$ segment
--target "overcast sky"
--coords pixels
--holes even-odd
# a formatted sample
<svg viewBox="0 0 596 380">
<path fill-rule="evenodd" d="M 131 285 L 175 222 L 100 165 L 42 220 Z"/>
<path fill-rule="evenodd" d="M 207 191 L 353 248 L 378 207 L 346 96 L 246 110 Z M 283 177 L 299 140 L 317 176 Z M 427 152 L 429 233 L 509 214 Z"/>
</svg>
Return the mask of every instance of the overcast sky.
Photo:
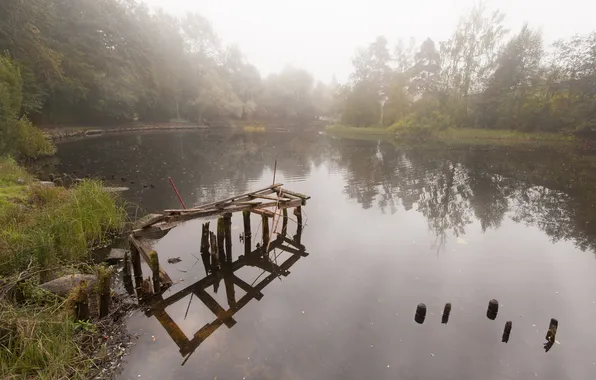
<svg viewBox="0 0 596 380">
<path fill-rule="evenodd" d="M 437 41 L 447 39 L 455 28 L 461 15 L 473 5 L 476 0 L 228 0 L 143 0 L 153 8 L 160 8 L 178 16 L 190 11 L 198 12 L 210 20 L 215 30 L 225 44 L 235 43 L 239 46 L 249 61 L 259 69 L 263 75 L 278 71 L 288 64 L 307 69 L 318 79 L 328 82 L 334 74 L 341 81 L 346 79 L 351 71 L 351 60 L 357 48 L 364 47 L 379 35 L 387 36 L 392 45 L 400 38 L 406 40 L 413 36 L 419 41 L 429 37 Z M 596 7 L 591 0 L 493 0 L 488 2 L 490 9 L 498 8 L 507 14 L 505 21 L 508 28 L 516 31 L 526 20 L 531 26 L 541 28 L 546 42 L 596 29 L 594 14 Z"/>
</svg>

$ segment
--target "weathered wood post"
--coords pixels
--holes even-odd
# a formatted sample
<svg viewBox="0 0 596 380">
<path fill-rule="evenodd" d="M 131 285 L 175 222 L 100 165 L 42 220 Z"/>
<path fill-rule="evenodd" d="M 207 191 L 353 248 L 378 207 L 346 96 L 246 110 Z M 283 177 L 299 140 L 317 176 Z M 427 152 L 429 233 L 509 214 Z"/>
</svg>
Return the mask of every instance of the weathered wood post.
<svg viewBox="0 0 596 380">
<path fill-rule="evenodd" d="M 415 321 L 420 324 L 424 323 L 426 315 L 427 309 L 425 304 L 423 303 L 419 303 L 421 304 L 418 304 L 415 315 Z"/>
<path fill-rule="evenodd" d="M 443 324 L 447 324 L 449 320 L 451 309 L 451 303 L 446 303 L 446 305 L 445 305 L 442 317 L 442 322 Z"/>
<path fill-rule="evenodd" d="M 123 265 L 123 282 L 126 290 L 132 297 L 134 294 L 134 289 L 131 275 L 130 266 L 130 255 L 128 251 L 126 251 L 124 256 Z"/>
<path fill-rule="evenodd" d="M 217 239 L 215 233 L 211 232 L 210 233 L 211 254 L 211 258 L 212 266 L 211 265 L 212 270 L 219 270 L 220 265 L 219 260 L 219 253 Z"/>
<path fill-rule="evenodd" d="M 297 219 L 297 223 L 299 228 L 302 228 L 302 217 L 301 206 L 299 206 L 294 209 L 294 215 L 295 215 Z"/>
<path fill-rule="evenodd" d="M 209 227 L 210 223 L 207 222 L 202 225 L 201 248 L 200 247 L 201 256 L 205 270 L 207 276 L 212 272 L 211 265 L 211 259 L 209 249 L 210 242 L 209 244 L 210 234 Z"/>
<path fill-rule="evenodd" d="M 282 230 L 282 235 L 284 236 L 288 235 L 287 234 L 288 217 L 287 208 L 283 208 L 282 213 L 283 213 Z"/>
<path fill-rule="evenodd" d="M 263 244 L 264 252 L 267 253 L 267 249 L 269 245 L 269 217 L 265 215 L 262 215 L 262 232 Z"/>
<path fill-rule="evenodd" d="M 512 321 L 507 321 L 505 325 L 502 337 L 502 342 L 507 343 L 508 343 L 509 340 L 512 327 Z"/>
<path fill-rule="evenodd" d="M 89 319 L 88 289 L 86 281 L 82 280 L 74 291 L 73 298 L 74 302 L 75 320 L 83 320 L 85 321 Z"/>
<path fill-rule="evenodd" d="M 494 320 L 496 319 L 498 313 L 499 305 L 498 301 L 495 299 L 493 299 L 489 301 L 487 312 L 487 318 Z"/>
<path fill-rule="evenodd" d="M 232 246 L 231 223 L 231 219 L 232 215 L 231 213 L 227 213 L 223 215 L 224 225 L 224 233 L 225 243 L 226 261 L 231 262 L 232 262 L 233 259 L 232 254 Z"/>
<path fill-rule="evenodd" d="M 244 234 L 244 236 L 245 256 L 249 256 L 251 252 L 251 240 L 252 236 L 251 229 L 250 211 L 245 210 L 243 212 Z"/>
<path fill-rule="evenodd" d="M 223 217 L 219 217 L 221 218 L 218 218 L 217 231 L 217 243 L 219 259 L 220 263 L 224 262 L 226 260 L 225 251 L 225 222 Z"/>
<path fill-rule="evenodd" d="M 153 291 L 155 294 L 160 293 L 161 289 L 159 263 L 158 253 L 154 250 L 149 253 L 150 262 L 150 266 L 152 271 Z"/>
<path fill-rule="evenodd" d="M 131 242 L 130 243 L 131 258 L 135 282 L 135 287 L 137 294 L 137 298 L 141 299 L 142 295 L 142 290 L 143 276 L 141 262 L 140 253 L 136 246 Z"/>
<path fill-rule="evenodd" d="M 99 317 L 102 318 L 108 315 L 110 305 L 111 291 L 110 284 L 111 286 L 111 271 L 107 269 L 99 267 L 98 276 L 98 285 L 100 301 L 99 304 Z"/>
</svg>

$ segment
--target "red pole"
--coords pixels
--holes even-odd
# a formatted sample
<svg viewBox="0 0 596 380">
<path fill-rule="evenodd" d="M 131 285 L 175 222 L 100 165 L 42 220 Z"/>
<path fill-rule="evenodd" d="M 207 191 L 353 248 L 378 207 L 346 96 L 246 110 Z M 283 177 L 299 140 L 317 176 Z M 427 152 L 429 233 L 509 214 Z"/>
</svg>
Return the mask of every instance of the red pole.
<svg viewBox="0 0 596 380">
<path fill-rule="evenodd" d="M 170 178 L 172 177 L 168 177 L 169 181 L 175 192 L 180 202 L 184 209 L 188 209 L 187 208 L 184 202 L 181 197 L 179 192 L 172 179 Z"/>
<path fill-rule="evenodd" d="M 277 160 L 275 160 L 274 168 L 273 179 L 273 185 L 275 185 L 276 171 L 277 164 Z"/>
</svg>

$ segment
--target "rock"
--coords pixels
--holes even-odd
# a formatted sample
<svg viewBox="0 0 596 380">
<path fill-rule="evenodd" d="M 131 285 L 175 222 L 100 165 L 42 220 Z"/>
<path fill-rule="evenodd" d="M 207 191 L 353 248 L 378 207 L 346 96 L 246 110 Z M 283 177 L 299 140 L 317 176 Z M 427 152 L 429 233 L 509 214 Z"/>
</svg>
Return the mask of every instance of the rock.
<svg viewBox="0 0 596 380">
<path fill-rule="evenodd" d="M 53 187 L 55 186 L 54 182 L 50 181 L 39 181 L 39 183 L 41 186 L 48 187 Z"/>
<path fill-rule="evenodd" d="M 40 285 L 39 286 L 43 289 L 50 292 L 62 297 L 67 297 L 70 291 L 79 285 L 81 281 L 85 281 L 87 285 L 90 292 L 97 281 L 97 277 L 95 275 L 85 274 L 74 274 L 72 275 L 67 275 Z"/>
<path fill-rule="evenodd" d="M 21 185 L 25 184 L 25 180 L 22 178 L 18 178 L 17 180 L 17 184 Z"/>
<path fill-rule="evenodd" d="M 112 248 L 109 253 L 105 260 L 108 263 L 112 265 L 117 263 L 123 260 L 125 256 L 126 250 L 117 248 Z"/>
</svg>

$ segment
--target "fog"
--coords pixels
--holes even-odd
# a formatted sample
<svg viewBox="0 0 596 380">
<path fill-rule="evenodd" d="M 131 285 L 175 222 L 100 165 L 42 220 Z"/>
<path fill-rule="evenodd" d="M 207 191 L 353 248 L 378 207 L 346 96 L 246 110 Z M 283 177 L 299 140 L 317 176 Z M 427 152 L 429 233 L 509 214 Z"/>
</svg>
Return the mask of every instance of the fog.
<svg viewBox="0 0 596 380">
<path fill-rule="evenodd" d="M 318 79 L 328 82 L 334 74 L 339 81 L 347 80 L 351 70 L 351 60 L 356 49 L 364 47 L 380 35 L 386 36 L 392 46 L 399 38 L 408 39 L 413 36 L 419 43 L 428 37 L 436 41 L 447 39 L 455 28 L 461 16 L 478 1 L 472 0 L 428 0 L 406 1 L 371 0 L 366 1 L 344 0 L 257 0 L 253 1 L 239 0 L 144 0 L 154 9 L 161 8 L 170 13 L 180 16 L 190 11 L 200 13 L 211 21 L 214 28 L 224 43 L 239 45 L 248 60 L 258 68 L 263 75 L 279 71 L 288 64 L 301 67 L 311 72 Z M 594 4 L 584 0 L 499 0 L 485 2 L 490 9 L 498 9 L 507 14 L 504 23 L 508 29 L 517 30 L 527 21 L 531 27 L 541 29 L 546 43 L 578 33 L 589 33 L 594 26 L 593 18 Z"/>
</svg>

